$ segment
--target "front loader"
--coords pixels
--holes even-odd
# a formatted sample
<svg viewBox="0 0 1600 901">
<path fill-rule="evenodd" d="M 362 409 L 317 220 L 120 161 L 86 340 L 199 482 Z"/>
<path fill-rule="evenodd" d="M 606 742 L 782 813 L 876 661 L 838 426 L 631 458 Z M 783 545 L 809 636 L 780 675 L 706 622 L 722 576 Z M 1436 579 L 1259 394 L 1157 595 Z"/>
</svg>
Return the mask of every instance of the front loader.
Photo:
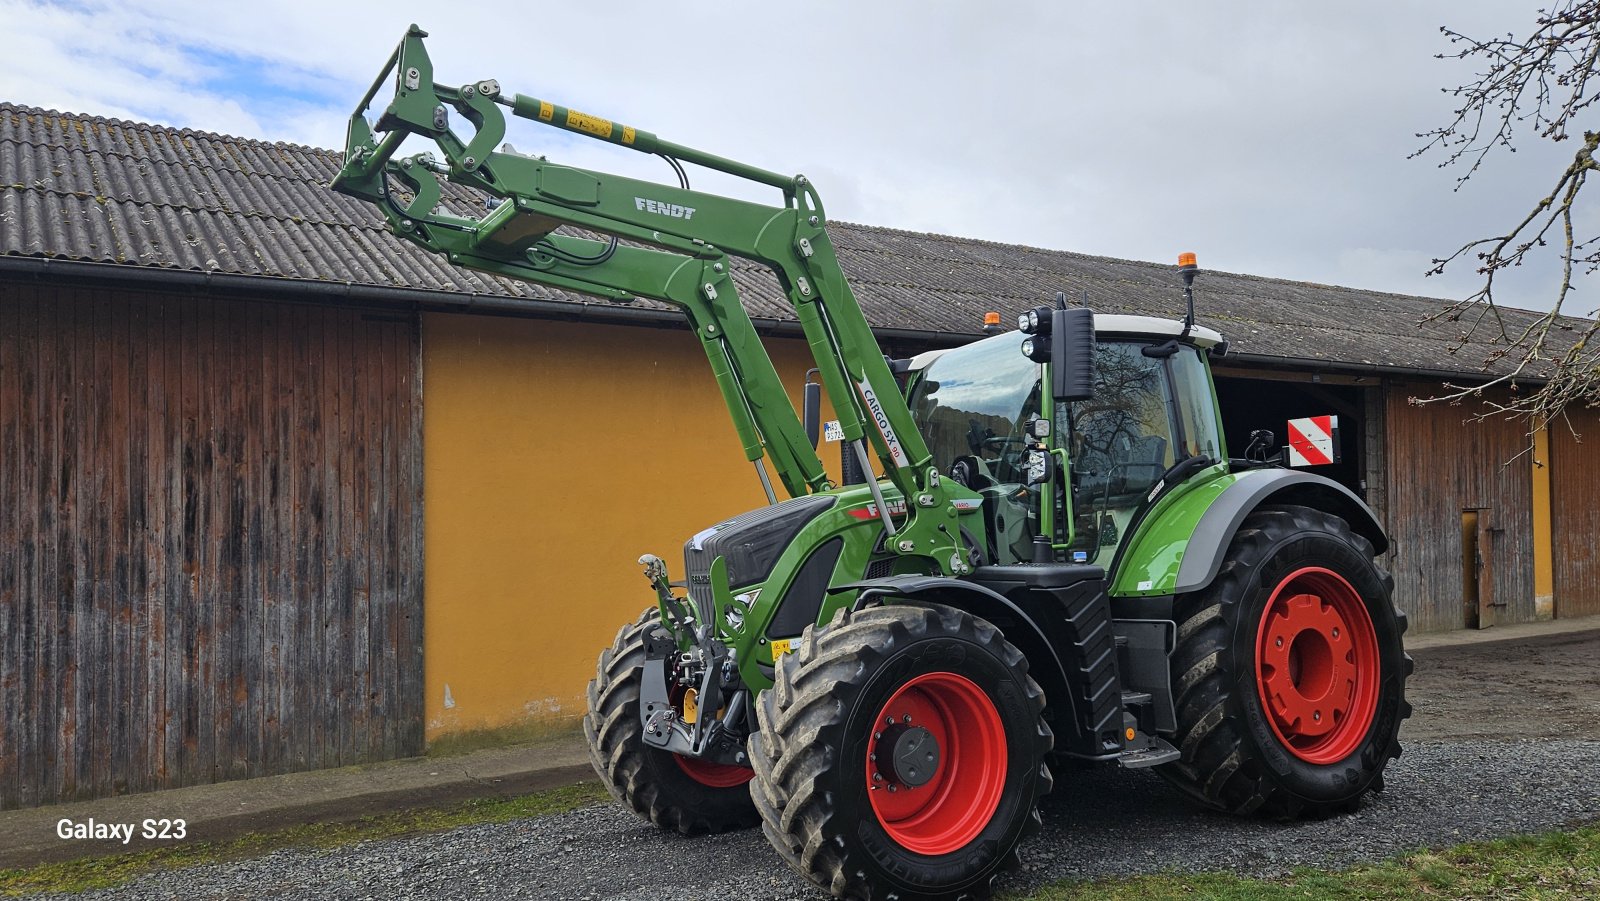
<svg viewBox="0 0 1600 901">
<path fill-rule="evenodd" d="M 1152 769 L 1199 804 L 1236 813 L 1289 819 L 1354 809 L 1396 755 L 1409 663 L 1388 576 L 1374 563 L 1387 538 L 1362 500 L 1332 480 L 1226 453 L 1208 364 L 1227 344 L 1193 319 L 1193 258 L 1180 261 L 1190 313 L 1183 321 L 1095 314 L 1062 298 L 1019 313 L 1019 330 L 897 362 L 883 356 L 834 254 L 819 194 L 808 181 L 713 156 L 638 129 L 479 81 L 455 86 L 436 82 L 420 29 L 412 26 L 350 119 L 345 162 L 332 187 L 376 205 L 393 233 L 462 266 L 626 303 L 645 298 L 679 307 L 702 346 L 769 505 L 699 531 L 685 543 L 680 579 L 661 556 L 641 557 L 653 602 L 601 654 L 584 724 L 596 771 L 618 800 L 659 826 L 691 835 L 761 824 L 775 849 L 793 868 L 840 898 L 982 898 L 1039 821 L 1037 805 L 1062 760 Z M 813 408 L 798 416 L 735 290 L 733 256 L 770 267 L 795 312 L 838 420 L 840 448 L 864 479 L 835 486 L 817 456 Z M 501 147 L 511 115 L 665 159 L 679 179 L 676 187 L 571 167 Z M 782 200 L 769 206 L 691 189 L 685 162 L 771 187 Z M 410 136 L 427 139 L 438 153 L 398 153 Z M 371 120 L 367 113 L 386 86 L 394 93 Z"/>
</svg>

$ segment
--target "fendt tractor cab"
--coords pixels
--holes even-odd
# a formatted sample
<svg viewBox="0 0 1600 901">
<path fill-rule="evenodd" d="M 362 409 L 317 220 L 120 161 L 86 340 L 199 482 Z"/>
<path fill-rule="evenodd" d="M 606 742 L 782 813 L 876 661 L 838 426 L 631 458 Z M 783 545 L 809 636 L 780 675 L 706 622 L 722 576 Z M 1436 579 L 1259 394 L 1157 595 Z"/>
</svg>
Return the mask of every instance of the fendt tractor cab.
<svg viewBox="0 0 1600 901">
<path fill-rule="evenodd" d="M 701 344 L 770 505 L 705 529 L 686 541 L 680 580 L 661 556 L 641 557 L 654 602 L 601 653 L 584 724 L 596 771 L 618 800 L 659 826 L 690 834 L 761 825 L 779 856 L 838 898 L 982 898 L 1039 821 L 1037 805 L 1063 760 L 1150 768 L 1199 803 L 1235 813 L 1287 818 L 1353 809 L 1397 754 L 1408 662 L 1388 577 L 1374 562 L 1387 540 L 1363 501 L 1332 480 L 1256 459 L 1228 457 L 1208 360 L 1227 351 L 1222 336 L 1193 322 L 1193 257 L 1179 261 L 1189 313 L 1183 321 L 1095 314 L 1058 296 L 1018 315 L 1019 330 L 900 362 L 884 358 L 839 266 L 816 189 L 807 181 L 709 155 L 637 129 L 482 82 L 440 85 L 414 25 L 350 119 L 347 153 L 333 188 L 377 205 L 394 234 L 464 266 L 625 303 L 644 297 L 678 306 Z M 797 414 L 734 288 L 732 256 L 769 266 L 796 313 L 838 422 L 828 424 L 857 479 L 834 485 L 817 455 L 817 396 Z M 506 108 L 516 116 L 667 159 L 677 187 L 570 167 L 503 147 Z M 776 188 L 783 202 L 771 206 L 690 189 L 685 162 Z M 396 155 L 410 136 L 428 139 L 441 154 Z M 387 83 L 395 92 L 374 121 L 366 113 Z"/>
</svg>

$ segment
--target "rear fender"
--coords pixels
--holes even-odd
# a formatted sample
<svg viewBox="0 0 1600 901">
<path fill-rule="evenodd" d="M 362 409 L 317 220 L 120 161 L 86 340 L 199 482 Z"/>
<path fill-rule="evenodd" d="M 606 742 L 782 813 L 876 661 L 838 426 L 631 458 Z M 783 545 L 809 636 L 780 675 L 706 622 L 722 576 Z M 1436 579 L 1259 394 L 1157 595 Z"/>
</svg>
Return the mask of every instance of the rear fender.
<svg viewBox="0 0 1600 901">
<path fill-rule="evenodd" d="M 1118 566 L 1111 591 L 1115 597 L 1171 595 L 1201 590 L 1209 585 L 1219 572 L 1228 548 L 1246 516 L 1264 504 L 1298 504 L 1322 510 L 1345 519 L 1354 531 L 1372 544 L 1375 554 L 1381 554 L 1389 547 L 1386 535 L 1369 507 L 1349 489 L 1323 476 L 1285 469 L 1265 468 L 1221 475 L 1201 487 L 1173 498 L 1173 504 L 1161 504 L 1146 518 L 1138 534 L 1131 539 Z"/>
<path fill-rule="evenodd" d="M 1237 481 L 1214 502 L 1199 522 L 1179 571 L 1175 592 L 1193 591 L 1206 587 L 1218 573 L 1229 545 L 1244 519 L 1258 507 L 1268 504 L 1294 504 L 1321 510 L 1344 519 L 1355 533 L 1366 539 L 1372 546 L 1374 555 L 1383 554 L 1388 548 L 1387 536 L 1376 517 L 1363 500 L 1344 486 L 1320 475 L 1281 469 L 1253 471 L 1254 477 Z"/>
</svg>

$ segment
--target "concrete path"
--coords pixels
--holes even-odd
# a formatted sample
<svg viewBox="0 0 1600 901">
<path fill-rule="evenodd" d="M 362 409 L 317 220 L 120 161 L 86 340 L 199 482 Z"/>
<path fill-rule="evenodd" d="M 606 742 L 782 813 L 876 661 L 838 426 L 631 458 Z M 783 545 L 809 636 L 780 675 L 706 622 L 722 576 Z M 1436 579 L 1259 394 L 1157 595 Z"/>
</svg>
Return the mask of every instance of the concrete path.
<svg viewBox="0 0 1600 901">
<path fill-rule="evenodd" d="M 388 811 L 445 804 L 480 797 L 513 797 L 577 782 L 594 776 L 581 733 L 576 731 L 528 745 L 484 750 L 455 756 L 411 758 L 362 766 L 313 771 L 41 807 L 0 812 L 0 869 L 93 855 L 143 850 L 172 842 L 141 839 L 139 826 L 148 818 L 183 818 L 191 840 L 217 841 L 257 832 L 316 822 L 337 823 Z M 61 840 L 56 827 L 63 818 L 82 825 L 92 818 L 97 823 L 136 824 L 131 842 Z"/>
<path fill-rule="evenodd" d="M 1404 643 L 1408 651 L 1426 650 L 1434 648 L 1481 644 L 1488 642 L 1506 641 L 1600 630 L 1600 614 L 1592 616 L 1549 620 L 1531 623 L 1494 626 L 1479 630 L 1459 630 L 1405 635 Z"/>
</svg>

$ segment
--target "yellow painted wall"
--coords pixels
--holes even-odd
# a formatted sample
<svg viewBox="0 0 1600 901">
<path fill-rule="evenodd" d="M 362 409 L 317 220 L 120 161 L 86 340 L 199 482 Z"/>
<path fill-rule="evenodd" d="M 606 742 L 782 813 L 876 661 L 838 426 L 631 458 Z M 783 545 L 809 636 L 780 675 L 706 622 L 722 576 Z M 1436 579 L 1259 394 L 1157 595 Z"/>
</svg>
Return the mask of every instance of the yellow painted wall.
<svg viewBox="0 0 1600 901">
<path fill-rule="evenodd" d="M 699 344 L 688 331 L 431 313 L 423 321 L 426 721 L 429 741 L 453 733 L 570 719 L 583 715 L 583 692 L 600 650 L 652 600 L 636 558 L 647 551 L 662 556 L 681 579 L 682 544 L 694 531 L 764 503 L 758 479 L 742 454 Z M 810 360 L 802 340 L 771 339 L 768 350 L 796 401 Z M 837 445 L 824 444 L 822 455 L 837 480 Z"/>
<path fill-rule="evenodd" d="M 1532 455 L 1532 518 L 1534 557 L 1534 608 L 1537 619 L 1549 619 L 1555 615 L 1554 596 L 1552 521 L 1549 435 L 1547 427 L 1540 427 L 1535 431 Z"/>
</svg>

